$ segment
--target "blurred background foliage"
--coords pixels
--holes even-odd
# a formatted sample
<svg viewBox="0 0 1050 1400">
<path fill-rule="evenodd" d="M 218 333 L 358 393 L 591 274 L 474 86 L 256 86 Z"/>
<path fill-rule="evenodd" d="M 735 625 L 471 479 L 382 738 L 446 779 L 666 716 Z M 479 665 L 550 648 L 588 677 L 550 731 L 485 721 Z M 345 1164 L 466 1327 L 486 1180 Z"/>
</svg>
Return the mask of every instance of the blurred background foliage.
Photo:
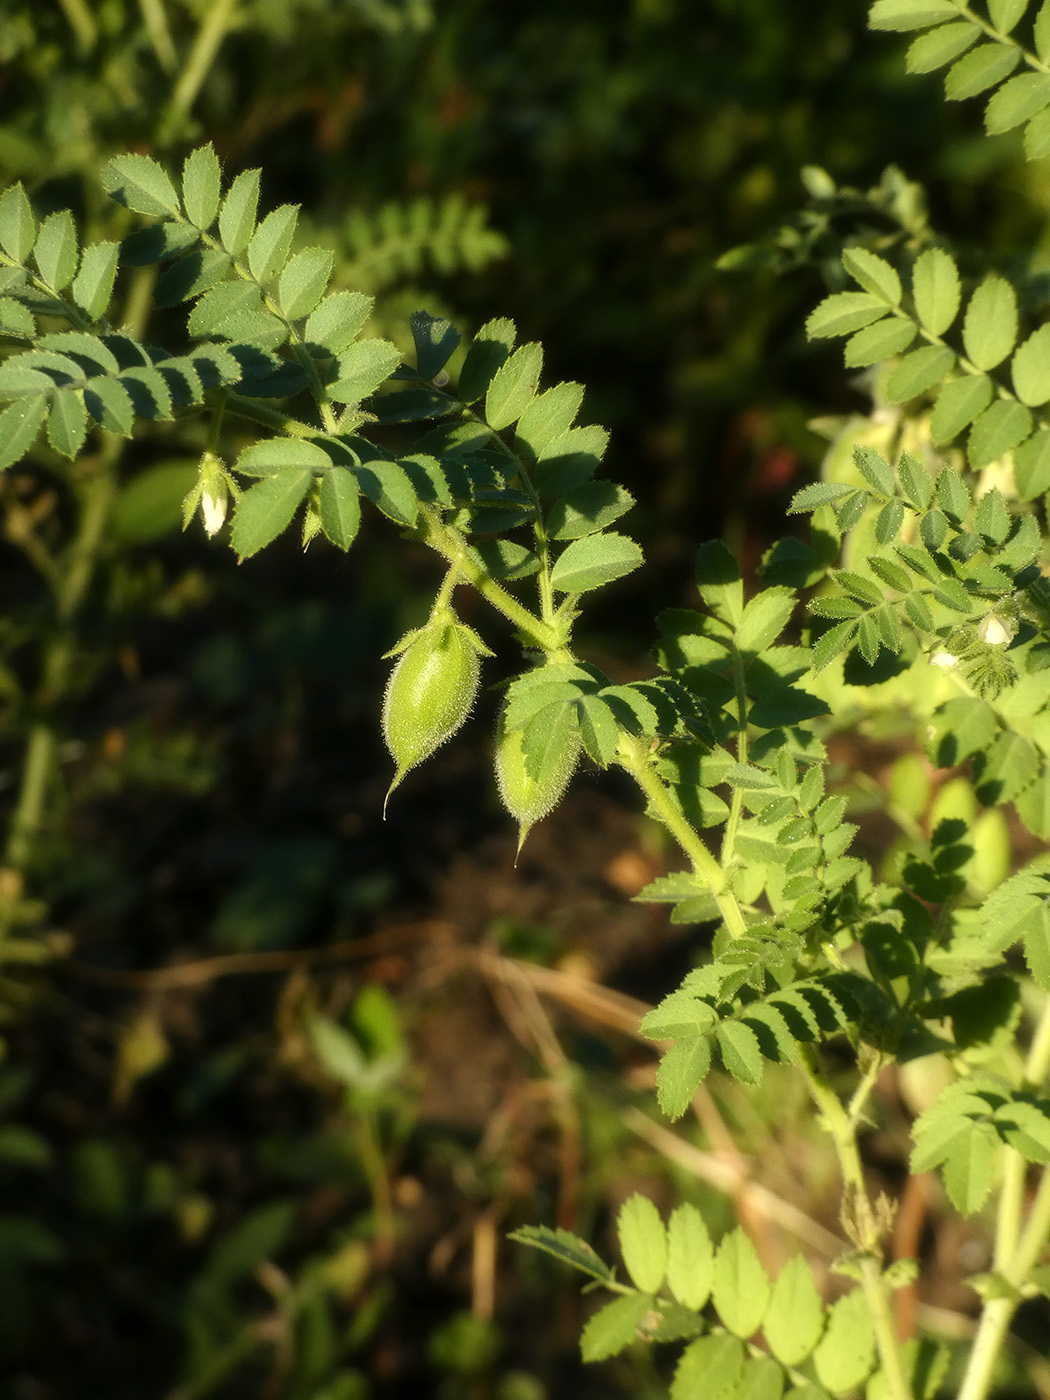
<svg viewBox="0 0 1050 1400">
<path fill-rule="evenodd" d="M 513 866 L 514 832 L 498 811 L 489 771 L 490 694 L 471 727 L 407 784 L 379 821 L 389 764 L 377 737 L 384 650 L 425 613 L 438 573 L 383 527 L 365 532 L 346 560 L 316 544 L 303 560 L 285 541 L 243 567 L 178 517 L 202 444 L 190 429 L 164 427 L 130 446 L 82 588 L 63 605 L 47 569 L 68 570 L 85 528 L 76 478 L 42 459 L 0 481 L 0 804 L 14 812 L 34 731 L 51 736 L 45 798 L 29 852 L 0 870 L 4 1057 L 0 1079 L 0 1392 L 14 1400 L 188 1400 L 196 1396 L 374 1400 L 411 1394 L 482 1400 L 661 1394 L 666 1378 L 638 1357 L 583 1375 L 575 1352 L 582 1304 L 570 1279 L 501 1242 L 514 1224 L 555 1220 L 603 1243 L 618 1202 L 634 1188 L 701 1201 L 714 1225 L 743 1218 L 775 1266 L 782 1228 L 808 1230 L 816 1254 L 833 1247 L 810 1117 L 774 1073 L 756 1098 L 717 1082 L 700 1121 L 672 1136 L 641 1114 L 653 1059 L 633 1038 L 639 999 L 654 999 L 689 962 L 689 936 L 628 903 L 668 857 L 614 780 L 586 778 Z M 645 671 L 655 609 L 686 602 L 694 544 L 722 533 L 753 567 L 824 445 L 806 425 L 814 415 L 866 410 L 829 352 L 805 349 L 801 322 L 833 271 L 831 230 L 921 222 L 925 187 L 933 225 L 1039 270 L 1047 263 L 1050 165 L 1023 162 L 1016 139 L 978 137 L 973 113 L 945 107 L 931 80 L 906 79 L 895 41 L 865 36 L 863 4 L 761 0 L 563 0 L 64 0 L 49 6 L 10 0 L 0 24 L 0 184 L 22 179 L 40 211 L 71 205 L 95 238 L 123 236 L 128 215 L 103 200 L 95 178 L 108 155 L 133 148 L 173 161 L 210 139 L 230 172 L 261 164 L 265 203 L 301 202 L 305 236 L 335 248 L 339 282 L 375 293 L 377 328 L 401 340 L 410 309 L 450 315 L 465 333 L 498 314 L 546 345 L 547 377 L 587 383 L 586 414 L 613 429 L 606 471 L 639 499 L 631 526 L 652 560 L 643 580 L 591 621 L 593 657 L 625 679 Z M 767 1188 L 810 1221 L 790 1226 L 741 1188 L 748 1159 L 761 1160 Z M 47 687 L 48 655 L 64 647 L 61 685 Z M 462 598 L 468 621 L 492 625 Z"/>
</svg>

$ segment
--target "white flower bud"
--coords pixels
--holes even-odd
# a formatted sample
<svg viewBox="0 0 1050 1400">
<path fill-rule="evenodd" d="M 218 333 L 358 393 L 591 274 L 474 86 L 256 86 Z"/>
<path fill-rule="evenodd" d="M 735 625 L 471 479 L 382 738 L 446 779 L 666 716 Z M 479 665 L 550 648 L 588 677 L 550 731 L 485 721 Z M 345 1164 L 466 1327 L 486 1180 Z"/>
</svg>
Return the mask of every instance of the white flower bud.
<svg viewBox="0 0 1050 1400">
<path fill-rule="evenodd" d="M 199 471 L 200 512 L 206 534 L 211 538 L 221 529 L 226 517 L 229 498 L 229 488 L 226 473 L 220 458 L 209 450 L 202 455 Z"/>
<path fill-rule="evenodd" d="M 989 613 L 977 627 L 978 636 L 981 641 L 994 646 L 1002 646 L 1010 641 L 1010 633 L 999 617 L 994 613 Z"/>
<path fill-rule="evenodd" d="M 943 648 L 940 648 L 930 656 L 930 664 L 946 670 L 955 667 L 958 663 L 958 658 Z"/>
</svg>

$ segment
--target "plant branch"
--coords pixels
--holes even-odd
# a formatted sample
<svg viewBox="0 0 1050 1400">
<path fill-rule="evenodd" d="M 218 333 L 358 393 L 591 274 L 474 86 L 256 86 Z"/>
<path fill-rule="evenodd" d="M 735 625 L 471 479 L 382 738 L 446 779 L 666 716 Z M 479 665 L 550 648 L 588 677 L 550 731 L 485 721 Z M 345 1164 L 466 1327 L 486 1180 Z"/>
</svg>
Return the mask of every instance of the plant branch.
<svg viewBox="0 0 1050 1400">
<path fill-rule="evenodd" d="M 652 767 L 645 741 L 623 732 L 620 738 L 616 760 L 635 780 L 648 800 L 652 813 L 668 830 L 689 858 L 697 876 L 712 892 L 728 929 L 733 937 L 740 937 L 746 930 L 746 923 L 735 896 L 728 886 L 723 869 L 684 815 L 672 792 Z"/>
</svg>

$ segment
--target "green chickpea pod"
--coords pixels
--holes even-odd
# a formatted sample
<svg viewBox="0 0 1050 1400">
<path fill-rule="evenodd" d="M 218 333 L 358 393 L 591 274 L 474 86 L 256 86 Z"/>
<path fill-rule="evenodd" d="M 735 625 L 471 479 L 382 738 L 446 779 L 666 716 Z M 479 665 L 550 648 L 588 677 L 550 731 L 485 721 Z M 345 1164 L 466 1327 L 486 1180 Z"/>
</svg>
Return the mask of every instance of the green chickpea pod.
<svg viewBox="0 0 1050 1400">
<path fill-rule="evenodd" d="M 460 622 L 446 602 L 437 606 L 425 626 L 407 634 L 389 656 L 401 654 L 387 684 L 382 711 L 383 736 L 397 766 L 386 801 L 408 771 L 425 760 L 460 728 L 472 708 L 478 687 L 481 654 L 491 654 L 471 628 Z"/>
<path fill-rule="evenodd" d="M 526 761 L 523 728 L 508 729 L 505 722 L 506 708 L 500 713 L 497 729 L 496 774 L 500 795 L 509 812 L 519 823 L 518 854 L 531 827 L 554 809 L 563 795 L 578 763 L 581 747 L 578 732 L 567 707 L 560 707 L 549 726 L 542 755 L 534 756 L 531 764 Z"/>
</svg>

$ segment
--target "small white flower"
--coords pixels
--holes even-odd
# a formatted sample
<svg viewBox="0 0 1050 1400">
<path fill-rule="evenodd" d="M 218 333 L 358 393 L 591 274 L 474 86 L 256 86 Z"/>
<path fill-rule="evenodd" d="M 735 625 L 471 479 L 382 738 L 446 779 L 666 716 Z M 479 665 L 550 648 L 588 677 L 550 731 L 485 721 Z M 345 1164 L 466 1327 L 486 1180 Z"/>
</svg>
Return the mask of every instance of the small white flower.
<svg viewBox="0 0 1050 1400">
<path fill-rule="evenodd" d="M 958 663 L 958 658 L 953 655 L 944 648 L 940 648 L 930 656 L 930 664 L 946 670 L 955 667 Z"/>
<path fill-rule="evenodd" d="M 977 630 L 979 639 L 983 642 L 995 646 L 1001 646 L 1010 641 L 1010 634 L 999 617 L 994 613 L 989 613 L 980 623 Z"/>
</svg>

